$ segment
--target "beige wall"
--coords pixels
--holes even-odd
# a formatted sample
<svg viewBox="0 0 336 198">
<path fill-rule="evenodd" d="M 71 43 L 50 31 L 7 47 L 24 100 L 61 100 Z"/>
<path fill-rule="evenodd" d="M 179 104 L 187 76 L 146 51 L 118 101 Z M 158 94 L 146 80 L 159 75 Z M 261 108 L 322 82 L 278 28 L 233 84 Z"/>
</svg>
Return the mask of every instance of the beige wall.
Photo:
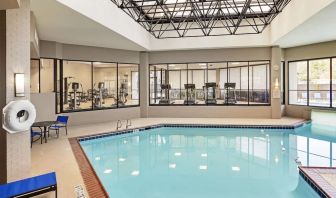
<svg viewBox="0 0 336 198">
<path fill-rule="evenodd" d="M 285 49 L 284 52 L 286 63 L 286 87 L 287 89 L 288 87 L 288 61 L 317 58 L 330 57 L 336 56 L 336 41 L 330 41 L 332 42 L 327 42 L 309 45 L 290 48 Z M 311 109 L 321 109 L 318 107 L 312 107 L 293 105 L 288 105 L 288 92 L 286 88 L 286 106 L 285 113 L 286 116 L 306 118 L 306 119 L 310 119 L 310 115 Z"/>
<path fill-rule="evenodd" d="M 215 106 L 161 106 L 163 107 L 157 106 L 150 106 L 148 109 L 148 117 L 166 117 L 185 118 L 189 117 L 190 118 L 271 118 L 272 111 L 271 106 L 249 106 L 251 107 L 243 106 L 221 106 L 223 107 Z"/>
<path fill-rule="evenodd" d="M 140 118 L 140 107 L 130 107 L 132 108 L 112 109 L 107 110 L 87 111 L 83 112 L 65 113 L 61 115 L 69 115 L 69 125 L 73 125 L 88 124 L 118 120 L 123 120 L 127 119 Z M 35 106 L 38 113 L 36 121 L 51 120 L 55 120 L 57 116 L 55 112 L 55 93 L 42 93 L 40 94 L 31 94 L 31 101 Z"/>
<path fill-rule="evenodd" d="M 244 48 L 222 49 L 196 50 L 173 51 L 153 52 L 149 52 L 149 64 L 162 63 L 175 63 L 198 62 L 206 62 L 227 61 L 262 60 L 271 60 L 271 47 L 263 47 L 261 48 Z"/>
<path fill-rule="evenodd" d="M 6 61 L 6 86 L 4 86 L 6 90 L 6 103 L 14 100 L 29 99 L 30 97 L 30 23 L 30 0 L 21 0 L 21 7 L 18 9 L 6 10 Z M 7 157 L 6 161 L 7 171 L 7 181 L 11 181 L 21 179 L 30 176 L 30 131 L 20 132 L 21 133 L 12 134 L 6 133 L 6 152 Z M 14 73 L 25 73 L 25 98 L 14 98 Z M 5 133 L 2 130 L 1 133 Z M 4 169 L 0 170 L 4 172 Z"/>
</svg>

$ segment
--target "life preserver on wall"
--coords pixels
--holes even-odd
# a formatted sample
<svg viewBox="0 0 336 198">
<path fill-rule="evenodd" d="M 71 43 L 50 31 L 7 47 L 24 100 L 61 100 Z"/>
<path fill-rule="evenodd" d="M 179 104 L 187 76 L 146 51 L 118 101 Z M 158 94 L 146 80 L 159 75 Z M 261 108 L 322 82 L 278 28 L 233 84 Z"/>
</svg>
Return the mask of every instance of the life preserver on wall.
<svg viewBox="0 0 336 198">
<path fill-rule="evenodd" d="M 7 132 L 12 133 L 16 133 L 25 131 L 30 130 L 30 129 L 36 118 L 36 111 L 35 107 L 30 101 L 26 100 L 21 100 L 17 101 L 13 101 L 7 104 L 3 109 L 3 127 Z"/>
</svg>

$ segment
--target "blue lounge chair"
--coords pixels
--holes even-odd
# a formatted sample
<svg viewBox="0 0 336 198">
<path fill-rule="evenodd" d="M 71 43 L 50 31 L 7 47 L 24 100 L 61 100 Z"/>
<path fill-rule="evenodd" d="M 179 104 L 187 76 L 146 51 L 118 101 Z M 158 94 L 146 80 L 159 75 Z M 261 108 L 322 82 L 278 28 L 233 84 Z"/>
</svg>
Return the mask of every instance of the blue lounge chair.
<svg viewBox="0 0 336 198">
<path fill-rule="evenodd" d="M 37 128 L 35 127 L 33 128 L 32 126 L 31 131 L 31 148 L 33 143 L 33 142 L 38 141 L 36 140 L 41 139 L 41 145 L 43 140 L 42 135 L 42 130 L 39 126 L 39 131 L 34 130 Z M 39 137 L 38 139 L 34 140 L 35 137 Z"/>
<path fill-rule="evenodd" d="M 55 171 L 50 173 L 34 177 L 21 180 L 13 182 L 6 184 L 0 185 L 0 196 L 1 198 L 24 197 L 31 197 L 53 191 L 55 191 L 55 197 L 57 198 L 57 184 Z"/>
<path fill-rule="evenodd" d="M 48 135 L 50 130 L 55 130 L 58 138 L 59 135 L 59 132 L 60 128 L 65 128 L 66 132 L 66 136 L 67 134 L 67 128 L 68 118 L 70 117 L 66 116 L 57 116 L 57 120 L 55 120 L 59 123 L 54 125 L 53 125 L 49 127 Z"/>
</svg>

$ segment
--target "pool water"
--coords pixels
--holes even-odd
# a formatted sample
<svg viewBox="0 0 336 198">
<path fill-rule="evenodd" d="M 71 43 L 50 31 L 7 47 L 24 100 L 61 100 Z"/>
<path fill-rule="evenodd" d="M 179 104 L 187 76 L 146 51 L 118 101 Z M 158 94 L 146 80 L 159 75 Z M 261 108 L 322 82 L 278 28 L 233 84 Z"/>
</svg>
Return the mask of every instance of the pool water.
<svg viewBox="0 0 336 198">
<path fill-rule="evenodd" d="M 298 173 L 297 162 L 306 165 L 335 166 L 334 156 L 336 154 L 335 135 L 323 134 L 324 130 L 314 133 L 312 126 L 308 125 L 295 130 L 267 129 L 263 130 L 259 129 L 206 128 L 176 128 L 164 127 L 122 135 L 83 141 L 79 142 L 110 197 L 123 198 L 212 198 L 232 197 L 239 198 L 247 197 L 252 198 L 256 197 L 261 198 L 295 197 L 302 198 L 319 197 L 312 188 L 301 179 Z"/>
</svg>

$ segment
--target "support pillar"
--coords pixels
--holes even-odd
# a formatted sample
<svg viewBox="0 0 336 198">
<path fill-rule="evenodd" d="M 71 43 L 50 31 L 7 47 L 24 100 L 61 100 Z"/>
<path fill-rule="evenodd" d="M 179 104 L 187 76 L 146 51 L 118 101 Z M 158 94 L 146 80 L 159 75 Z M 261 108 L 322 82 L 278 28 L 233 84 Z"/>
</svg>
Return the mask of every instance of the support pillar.
<svg viewBox="0 0 336 198">
<path fill-rule="evenodd" d="M 149 61 L 148 52 L 141 52 L 140 55 L 140 111 L 141 113 L 140 114 L 141 118 L 147 118 L 148 116 L 149 96 Z"/>
<path fill-rule="evenodd" d="M 282 84 L 280 83 L 281 79 L 281 68 L 280 70 L 281 64 L 281 48 L 277 47 L 272 47 L 272 53 L 271 66 L 270 71 L 271 69 L 271 91 L 272 89 L 271 98 L 272 118 L 275 119 L 280 119 L 281 117 L 281 96 L 280 92 Z M 276 87 L 276 80 L 278 83 L 278 87 Z"/>
</svg>

